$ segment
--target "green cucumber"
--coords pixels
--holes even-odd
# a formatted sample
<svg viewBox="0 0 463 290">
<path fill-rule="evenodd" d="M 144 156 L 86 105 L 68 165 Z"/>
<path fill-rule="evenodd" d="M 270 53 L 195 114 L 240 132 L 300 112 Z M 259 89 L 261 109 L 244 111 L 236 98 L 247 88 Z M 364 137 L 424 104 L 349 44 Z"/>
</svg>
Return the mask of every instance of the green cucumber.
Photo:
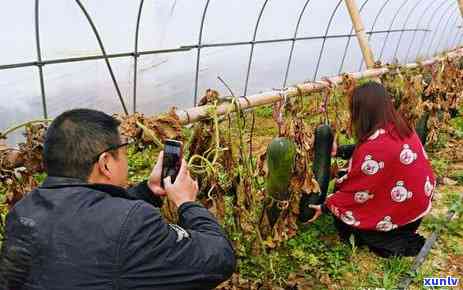
<svg viewBox="0 0 463 290">
<path fill-rule="evenodd" d="M 420 139 L 423 146 L 425 146 L 427 138 L 428 133 L 428 129 L 427 125 L 430 113 L 425 111 L 418 121 L 415 128 L 416 132 Z"/>
<path fill-rule="evenodd" d="M 315 178 L 319 184 L 321 193 L 324 201 L 327 192 L 330 179 L 331 171 L 331 155 L 332 147 L 334 139 L 334 135 L 330 126 L 328 125 L 322 125 L 317 128 L 315 133 L 314 152 L 314 159 L 312 168 Z"/>
<path fill-rule="evenodd" d="M 294 143 L 290 140 L 286 138 L 276 138 L 268 145 L 267 152 L 267 165 L 268 169 L 267 182 L 267 191 L 274 199 L 282 201 L 288 199 L 289 195 L 288 190 L 293 171 L 295 164 L 296 149 Z"/>
<path fill-rule="evenodd" d="M 331 154 L 334 137 L 333 131 L 329 125 L 324 124 L 317 127 L 315 132 L 314 151 L 314 159 L 312 169 L 315 177 L 320 187 L 320 193 L 305 193 L 302 197 L 300 203 L 300 211 L 299 220 L 302 222 L 306 222 L 314 216 L 315 210 L 309 207 L 309 205 L 320 204 L 324 203 L 328 189 L 331 172 Z"/>
<path fill-rule="evenodd" d="M 295 164 L 296 148 L 294 144 L 290 139 L 284 138 L 276 138 L 268 145 L 267 152 L 267 163 L 268 171 L 266 183 L 267 192 L 274 200 L 281 201 L 285 201 L 289 199 L 289 187 Z M 281 213 L 280 207 L 279 209 L 277 202 L 274 202 L 267 210 L 267 215 L 272 228 Z"/>
</svg>

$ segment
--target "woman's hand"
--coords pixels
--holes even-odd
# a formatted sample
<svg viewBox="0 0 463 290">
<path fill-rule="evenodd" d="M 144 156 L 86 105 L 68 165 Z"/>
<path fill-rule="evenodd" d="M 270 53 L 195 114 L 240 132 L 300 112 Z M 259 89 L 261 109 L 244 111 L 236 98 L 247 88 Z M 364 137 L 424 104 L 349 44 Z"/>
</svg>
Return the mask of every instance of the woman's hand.
<svg viewBox="0 0 463 290">
<path fill-rule="evenodd" d="M 315 221 L 320 215 L 321 217 L 322 212 L 322 208 L 321 205 L 309 205 L 309 207 L 315 210 L 315 214 L 314 214 L 313 218 L 308 221 L 307 222 L 307 223 L 311 223 Z"/>
<path fill-rule="evenodd" d="M 331 156 L 334 157 L 337 155 L 338 144 L 337 143 L 336 136 L 334 136 L 333 141 L 332 147 Z"/>
</svg>

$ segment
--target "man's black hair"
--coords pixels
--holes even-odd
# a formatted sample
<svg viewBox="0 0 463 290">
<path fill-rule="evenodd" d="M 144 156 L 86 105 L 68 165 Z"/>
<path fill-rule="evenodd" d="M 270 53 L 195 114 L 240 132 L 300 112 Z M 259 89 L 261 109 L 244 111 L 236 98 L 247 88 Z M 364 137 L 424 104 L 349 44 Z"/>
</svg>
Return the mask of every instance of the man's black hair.
<svg viewBox="0 0 463 290">
<path fill-rule="evenodd" d="M 120 138 L 118 128 L 120 122 L 111 116 L 99 111 L 88 109 L 74 109 L 63 113 L 56 118 L 49 127 L 46 134 L 43 153 L 44 165 L 49 176 L 57 176 L 77 178 L 87 181 L 93 167 L 96 156 L 106 149 L 120 144 Z"/>
</svg>

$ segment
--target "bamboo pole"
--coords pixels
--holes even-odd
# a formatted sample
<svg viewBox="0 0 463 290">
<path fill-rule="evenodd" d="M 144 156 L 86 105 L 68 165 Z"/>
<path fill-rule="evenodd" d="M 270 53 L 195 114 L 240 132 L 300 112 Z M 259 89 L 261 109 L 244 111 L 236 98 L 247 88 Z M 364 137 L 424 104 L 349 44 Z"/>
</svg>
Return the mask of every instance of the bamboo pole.
<svg viewBox="0 0 463 290">
<path fill-rule="evenodd" d="M 459 4 L 460 11 L 461 13 L 462 18 L 463 16 L 463 0 L 458 0 Z"/>
<path fill-rule="evenodd" d="M 282 90 L 275 90 L 236 99 L 241 109 L 248 109 L 271 104 L 280 101 L 286 97 L 289 98 L 310 93 L 319 92 L 329 87 L 330 83 L 335 84 L 340 84 L 342 81 L 342 76 L 329 77 L 327 81 L 310 82 L 301 84 Z M 200 120 L 209 118 L 209 113 L 212 108 L 210 105 L 206 105 L 183 110 L 177 110 L 177 114 L 182 124 L 186 124 L 193 123 Z M 420 63 L 412 63 L 404 65 L 405 68 L 412 69 L 421 66 L 428 66 L 443 60 L 447 57 L 452 58 L 463 56 L 463 48 L 460 48 L 449 53 L 442 57 L 436 57 Z M 382 68 L 372 69 L 360 72 L 351 73 L 350 75 L 355 79 L 368 78 L 375 78 L 387 73 L 395 73 L 391 69 L 384 67 Z M 223 115 L 236 110 L 236 105 L 229 103 L 218 105 L 217 108 L 217 115 Z"/>
<path fill-rule="evenodd" d="M 367 38 L 362 20 L 360 16 L 359 10 L 355 0 L 345 0 L 346 5 L 350 15 L 352 23 L 356 32 L 356 36 L 363 55 L 363 57 L 368 69 L 373 68 L 375 63 L 374 56 L 368 41 Z"/>
</svg>

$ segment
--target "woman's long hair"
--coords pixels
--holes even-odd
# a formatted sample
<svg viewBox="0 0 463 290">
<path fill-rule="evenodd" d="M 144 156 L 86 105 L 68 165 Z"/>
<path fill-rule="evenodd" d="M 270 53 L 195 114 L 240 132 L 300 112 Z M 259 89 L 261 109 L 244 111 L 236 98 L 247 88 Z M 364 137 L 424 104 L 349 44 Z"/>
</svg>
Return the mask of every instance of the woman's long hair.
<svg viewBox="0 0 463 290">
<path fill-rule="evenodd" d="M 355 88 L 350 101 L 351 127 L 359 142 L 363 142 L 372 134 L 377 130 L 391 123 L 395 126 L 399 138 L 403 139 L 411 135 L 413 131 L 402 117 L 396 110 L 389 95 L 383 85 L 373 81 L 370 81 Z"/>
</svg>

